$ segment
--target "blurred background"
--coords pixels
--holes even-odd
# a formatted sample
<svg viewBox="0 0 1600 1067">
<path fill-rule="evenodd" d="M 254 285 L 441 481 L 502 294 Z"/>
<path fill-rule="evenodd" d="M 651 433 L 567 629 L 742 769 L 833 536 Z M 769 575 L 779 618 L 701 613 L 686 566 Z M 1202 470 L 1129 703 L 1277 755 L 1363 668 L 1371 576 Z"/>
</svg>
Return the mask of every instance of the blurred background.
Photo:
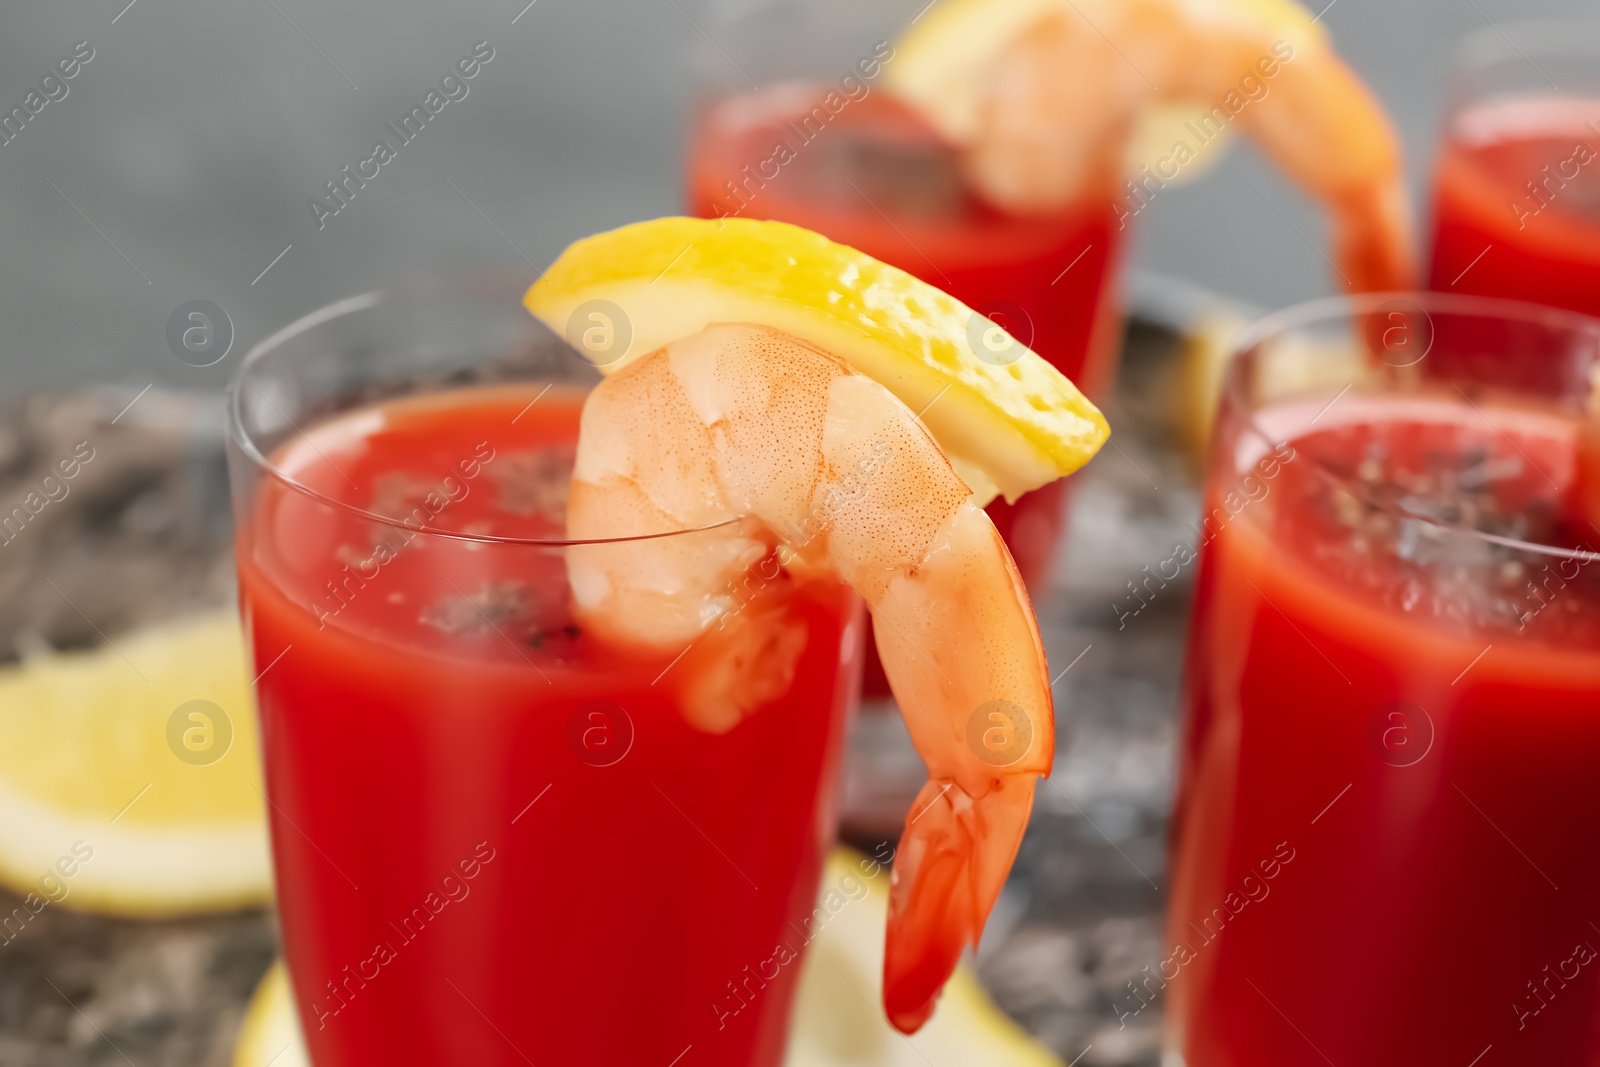
<svg viewBox="0 0 1600 1067">
<path fill-rule="evenodd" d="M 279 325 L 329 301 L 409 273 L 491 263 L 546 265 L 570 239 L 623 222 L 682 211 L 683 155 L 696 66 L 724 9 L 759 6 L 759 0 L 551 0 L 399 5 L 360 0 L 330 4 L 269 0 L 208 4 L 185 0 L 99 0 L 55 5 L 9 5 L 0 18 L 0 103 L 9 111 L 80 40 L 96 52 L 62 101 L 52 103 L 0 152 L 0 316 L 5 325 L 0 387 L 87 379 L 221 388 L 231 364 L 191 369 L 173 358 L 164 337 L 168 315 L 186 300 L 207 299 L 224 308 L 236 326 L 236 356 Z M 1207 179 L 1175 188 L 1139 218 L 1131 265 L 1182 275 L 1263 306 L 1279 306 L 1329 290 L 1328 270 L 1306 241 L 1326 245 L 1315 207 L 1248 147 L 1239 147 Z M 1509 19 L 1588 12 L 1581 0 L 1334 0 L 1322 17 L 1341 52 L 1389 108 L 1403 134 L 1413 193 L 1425 190 L 1451 52 L 1460 35 Z M 489 41 L 495 55 L 469 89 L 320 232 L 306 202 L 343 168 L 368 155 L 374 141 L 478 41 Z M 887 27 L 906 22 L 926 1 L 876 0 Z"/>
</svg>

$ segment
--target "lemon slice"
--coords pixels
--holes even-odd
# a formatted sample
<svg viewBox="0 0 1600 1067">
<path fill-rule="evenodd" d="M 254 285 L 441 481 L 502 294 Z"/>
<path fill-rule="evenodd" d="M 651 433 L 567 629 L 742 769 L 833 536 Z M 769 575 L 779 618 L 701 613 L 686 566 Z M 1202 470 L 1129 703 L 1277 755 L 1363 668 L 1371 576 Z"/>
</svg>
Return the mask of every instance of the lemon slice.
<svg viewBox="0 0 1600 1067">
<path fill-rule="evenodd" d="M 1072 472 L 1093 456 L 1109 434 L 1105 419 L 1072 382 L 986 317 L 903 271 L 794 225 L 759 220 L 665 218 L 627 226 L 573 243 L 523 298 L 528 309 L 607 372 L 716 322 L 746 322 L 781 330 L 827 351 L 885 386 L 919 415 L 981 504 L 1002 493 L 1008 500 Z"/>
<path fill-rule="evenodd" d="M 248 1006 L 235 1046 L 232 1063 L 236 1067 L 311 1067 L 297 1011 L 293 1003 L 286 970 L 280 960 L 274 962 L 257 987 Z"/>
<path fill-rule="evenodd" d="M 912 104 L 945 139 L 955 145 L 969 145 L 982 131 L 989 84 L 1002 57 L 1014 42 L 1042 20 L 1071 11 L 1067 0 L 943 0 L 933 5 L 894 42 L 893 61 L 884 68 L 884 88 Z"/>
<path fill-rule="evenodd" d="M 1116 45 L 1114 29 L 1127 0 L 1115 0 L 1116 6 L 1093 0 L 942 0 L 923 15 L 894 44 L 894 62 L 884 67 L 884 87 L 912 104 L 937 131 L 954 145 L 969 145 L 980 136 L 991 83 L 1012 43 L 1043 19 L 1063 15 L 1083 24 L 1084 32 L 1097 33 L 1110 26 L 1107 37 Z M 1192 144 L 1196 137 L 1186 127 L 1219 106 L 1220 100 L 1171 97 L 1150 102 L 1135 118 L 1123 164 L 1130 175 L 1170 154 L 1176 143 Z M 1298 41 L 1324 34 L 1306 9 L 1290 0 L 1210 0 L 1195 9 L 1214 8 L 1218 18 L 1243 18 Z M 1225 125 L 1209 136 L 1193 164 L 1178 169 L 1174 176 L 1161 175 L 1164 185 L 1182 184 L 1207 172 L 1225 154 L 1219 150 L 1232 140 L 1232 126 Z M 1070 129 L 1059 134 L 1070 138 Z"/>
<path fill-rule="evenodd" d="M 1249 322 L 1245 316 L 1219 307 L 1206 313 L 1184 334 L 1176 363 L 1177 387 L 1173 392 L 1173 417 L 1182 445 L 1197 469 L 1203 464 L 1220 400 L 1226 370 L 1234 349 L 1234 342 Z"/>
<path fill-rule="evenodd" d="M 156 916 L 263 903 L 271 898 L 271 878 L 249 678 L 237 614 L 226 610 L 143 631 L 92 651 L 49 654 L 0 670 L 0 848 L 0 881 L 29 900 L 129 915 Z"/>
<path fill-rule="evenodd" d="M 1123 168 L 1128 176 L 1141 176 L 1141 168 L 1157 166 L 1159 162 L 1172 156 L 1176 144 L 1192 145 L 1197 138 L 1189 128 L 1198 117 L 1207 115 L 1212 105 L 1198 100 L 1152 105 L 1140 113 L 1135 122 L 1124 153 Z M 1235 138 L 1234 128 L 1230 125 L 1215 130 L 1187 164 L 1177 168 L 1171 177 L 1164 170 L 1160 176 L 1165 188 L 1186 184 L 1210 172 L 1227 154 L 1226 150 Z"/>
<path fill-rule="evenodd" d="M 818 904 L 815 937 L 808 946 L 798 990 L 786 1067 L 971 1067 L 1060 1067 L 1060 1061 L 994 1007 L 968 967 L 960 965 L 948 984 L 938 1011 L 923 1029 L 909 1039 L 888 1025 L 880 1008 L 883 934 L 887 912 L 887 869 L 841 847 L 829 859 Z M 269 970 L 252 998 L 234 1053 L 233 1067 L 310 1067 L 286 973 L 280 961 Z"/>
<path fill-rule="evenodd" d="M 905 1036 L 888 1023 L 881 1009 L 884 935 L 888 904 L 889 870 L 851 850 L 840 847 L 828 858 L 816 914 L 828 917 L 808 947 L 800 982 L 786 1067 L 942 1067 L 1061 1067 L 1059 1060 L 994 1005 L 967 964 L 960 964 L 946 985 L 936 1012 L 916 1035 Z"/>
</svg>

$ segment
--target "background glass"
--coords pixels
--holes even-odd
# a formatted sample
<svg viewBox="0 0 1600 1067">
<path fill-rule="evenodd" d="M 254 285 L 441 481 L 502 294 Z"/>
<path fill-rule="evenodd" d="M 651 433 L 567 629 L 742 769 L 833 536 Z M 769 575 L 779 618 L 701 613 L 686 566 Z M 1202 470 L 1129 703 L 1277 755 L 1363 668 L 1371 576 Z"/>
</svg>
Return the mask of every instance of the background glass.
<svg viewBox="0 0 1600 1067">
<path fill-rule="evenodd" d="M 1529 305 L 1432 294 L 1377 296 L 1316 302 L 1269 317 L 1248 333 L 1229 371 L 1207 480 L 1198 585 L 1187 661 L 1172 892 L 1163 958 L 1141 979 L 1152 992 L 1170 983 L 1166 1049 L 1191 1067 L 1221 1065 L 1470 1063 L 1490 1046 L 1505 1062 L 1575 1065 L 1595 1062 L 1598 932 L 1590 909 L 1600 890 L 1600 861 L 1590 847 L 1600 815 L 1600 553 L 1577 491 L 1596 471 L 1595 436 L 1582 428 L 1600 341 L 1600 321 Z M 1564 371 L 1532 383 L 1515 372 L 1525 360 Z"/>
<path fill-rule="evenodd" d="M 1600 314 L 1600 22 L 1542 21 L 1487 28 L 1465 39 L 1453 74 L 1434 187 L 1432 256 L 1428 285 L 1437 290 L 1521 299 Z"/>
<path fill-rule="evenodd" d="M 705 79 L 687 159 L 688 210 L 700 216 L 776 219 L 801 225 L 899 267 L 950 293 L 1042 355 L 1094 398 L 1103 395 L 1120 331 L 1115 282 L 1123 243 L 1114 205 L 1122 160 L 1105 159 L 1104 171 L 1068 209 L 1046 215 L 1014 216 L 991 208 L 968 188 L 954 150 L 910 108 L 891 96 L 883 84 L 895 61 L 892 43 L 915 12 L 894 20 L 881 10 L 788 2 L 734 11 L 708 28 L 720 44 L 700 50 Z M 1057 481 L 1012 504 L 997 500 L 988 509 L 1031 588 L 1042 594 L 1047 569 L 1060 538 L 1066 483 Z M 1019 352 L 985 347 L 986 324 L 976 317 L 970 332 L 975 354 L 1002 366 Z"/>
</svg>

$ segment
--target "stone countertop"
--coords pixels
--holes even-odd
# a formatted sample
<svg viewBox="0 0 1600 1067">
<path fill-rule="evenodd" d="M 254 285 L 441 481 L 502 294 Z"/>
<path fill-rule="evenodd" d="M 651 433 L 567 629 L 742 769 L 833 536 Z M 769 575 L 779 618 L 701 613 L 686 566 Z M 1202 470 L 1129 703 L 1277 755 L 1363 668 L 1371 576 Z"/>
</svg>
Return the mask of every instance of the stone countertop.
<svg viewBox="0 0 1600 1067">
<path fill-rule="evenodd" d="M 1053 778 L 1042 785 L 1017 867 L 979 952 L 978 973 L 999 1004 L 1070 1063 L 1155 1067 L 1161 1004 L 1142 1009 L 1125 984 L 1160 953 L 1177 697 L 1191 573 L 1169 584 L 1136 616 L 1117 618 L 1127 582 L 1188 538 L 1182 523 L 1199 510 L 1192 467 L 1166 433 L 1173 334 L 1137 322 L 1129 331 L 1119 392 L 1109 408 L 1115 441 L 1077 477 L 1052 590 L 1036 604 L 1056 683 L 1061 751 Z M 161 431 L 175 424 L 171 397 L 111 425 L 126 396 L 92 392 L 32 400 L 0 439 L 0 489 L 10 494 L 59 448 L 87 435 L 122 435 L 97 477 L 53 517 L 59 536 L 30 538 L 27 559 L 10 544 L 0 561 L 0 661 L 40 642 L 66 648 L 93 642 L 74 613 L 60 611 L 39 574 L 75 575 L 70 594 L 93 617 L 117 620 L 118 629 L 215 600 L 229 578 L 226 531 L 213 518 L 227 503 L 200 437 Z M 248 997 L 276 954 L 275 921 L 262 911 L 154 922 L 116 919 L 49 907 L 11 942 L 0 943 L 0 1064 L 39 1067 L 113 1066 L 226 1067 Z M 894 716 L 863 716 L 853 745 L 895 752 Z M 190 546 L 157 595 L 150 583 L 148 560 L 162 541 Z M 0 890 L 0 910 L 18 902 Z"/>
<path fill-rule="evenodd" d="M 1000 1005 L 1063 1058 L 1082 1067 L 1155 1067 L 1159 1058 L 1160 1001 L 1145 1006 L 1127 987 L 1144 966 L 1160 959 L 1167 878 L 1166 838 L 1173 791 L 1179 686 L 1191 597 L 1192 566 L 1140 607 L 1126 584 L 1194 538 L 1184 525 L 1201 510 L 1195 469 L 1170 432 L 1175 337 L 1169 332 L 1136 322 L 1129 332 L 1116 396 L 1108 406 L 1113 441 L 1077 478 L 1052 593 L 1038 605 L 1041 629 L 1050 659 L 1058 718 L 1058 755 L 1053 776 L 1042 784 L 1008 893 L 1015 898 L 1001 916 L 1007 926 L 987 933 L 979 954 L 979 975 Z"/>
</svg>

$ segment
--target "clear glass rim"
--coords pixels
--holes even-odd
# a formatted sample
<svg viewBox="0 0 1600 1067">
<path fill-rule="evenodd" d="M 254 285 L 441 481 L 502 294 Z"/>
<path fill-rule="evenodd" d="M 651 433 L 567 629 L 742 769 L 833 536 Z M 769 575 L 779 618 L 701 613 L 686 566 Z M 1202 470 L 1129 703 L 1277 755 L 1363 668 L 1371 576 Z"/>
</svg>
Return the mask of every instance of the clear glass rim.
<svg viewBox="0 0 1600 1067">
<path fill-rule="evenodd" d="M 1480 27 L 1464 35 L 1457 43 L 1452 60 L 1452 69 L 1459 89 L 1461 80 L 1497 63 L 1516 60 L 1531 62 L 1527 53 L 1545 56 L 1571 55 L 1576 56 L 1590 55 L 1600 59 L 1600 18 L 1568 17 L 1501 20 L 1493 25 Z M 1522 45 L 1514 44 L 1514 38 L 1523 41 Z"/>
<path fill-rule="evenodd" d="M 1257 410 L 1246 390 L 1240 357 L 1272 337 L 1283 336 L 1311 324 L 1341 320 L 1348 322 L 1380 311 L 1385 305 L 1399 300 L 1413 304 L 1431 318 L 1433 313 L 1492 317 L 1589 335 L 1600 358 L 1600 319 L 1576 312 L 1522 301 L 1426 291 L 1393 291 L 1326 297 L 1308 301 L 1267 314 L 1243 329 L 1231 346 L 1222 399 L 1237 406 L 1244 427 L 1271 446 L 1278 442 L 1257 420 Z M 1459 524 L 1447 522 L 1381 502 L 1377 505 L 1393 514 L 1459 536 L 1536 555 L 1600 563 L 1600 551 L 1544 544 L 1492 534 Z M 1311 462 L 1320 475 L 1341 486 L 1352 487 L 1352 480 L 1315 458 Z"/>
<path fill-rule="evenodd" d="M 246 428 L 241 399 L 250 371 L 259 363 L 270 358 L 282 345 L 320 326 L 379 305 L 400 294 L 436 296 L 469 292 L 470 283 L 487 277 L 479 273 L 461 280 L 434 278 L 398 283 L 335 301 L 290 322 L 253 345 L 237 365 L 227 387 L 227 439 L 263 476 L 328 508 L 389 527 L 461 541 L 552 548 L 638 542 L 691 535 L 736 524 L 743 520 L 736 518 L 705 526 L 649 534 L 587 539 L 517 537 L 491 534 L 478 534 L 410 523 L 338 500 L 301 482 L 276 465 Z M 571 353 L 573 360 L 585 360 L 575 349 Z"/>
</svg>

